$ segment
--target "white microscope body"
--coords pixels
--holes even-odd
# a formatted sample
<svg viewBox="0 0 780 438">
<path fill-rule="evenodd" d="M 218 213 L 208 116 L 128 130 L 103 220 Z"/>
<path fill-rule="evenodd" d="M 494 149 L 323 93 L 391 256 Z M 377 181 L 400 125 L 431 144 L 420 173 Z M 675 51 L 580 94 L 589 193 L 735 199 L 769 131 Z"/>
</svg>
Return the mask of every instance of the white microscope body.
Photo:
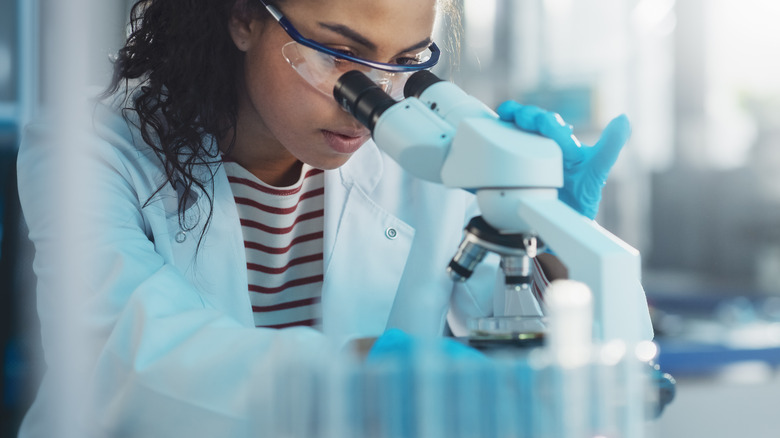
<svg viewBox="0 0 780 438">
<path fill-rule="evenodd" d="M 495 112 L 451 82 L 441 81 L 428 71 L 412 75 L 407 86 L 407 98 L 399 102 L 376 103 L 374 98 L 363 99 L 338 84 L 334 94 L 344 107 L 370 128 L 375 143 L 409 172 L 423 179 L 475 192 L 484 220 L 501 233 L 529 236 L 533 240 L 525 252 L 531 257 L 535 256 L 535 237 L 539 237 L 568 268 L 569 278 L 586 284 L 594 295 L 594 341 L 601 342 L 616 339 L 632 342 L 651 339 L 652 331 L 640 282 L 641 270 L 639 252 L 557 199 L 557 189 L 563 186 L 562 152 L 553 140 L 523 131 L 499 119 Z M 340 85 L 351 74 L 357 72 L 349 72 L 338 81 Z"/>
</svg>

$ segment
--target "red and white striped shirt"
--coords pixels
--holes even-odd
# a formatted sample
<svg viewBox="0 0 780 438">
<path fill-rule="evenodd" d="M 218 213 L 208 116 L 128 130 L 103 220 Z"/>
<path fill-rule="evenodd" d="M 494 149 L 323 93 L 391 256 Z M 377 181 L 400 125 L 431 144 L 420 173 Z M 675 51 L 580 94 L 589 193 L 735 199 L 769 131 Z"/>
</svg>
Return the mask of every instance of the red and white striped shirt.
<svg viewBox="0 0 780 438">
<path fill-rule="evenodd" d="M 308 326 L 320 328 L 322 319 L 321 296 L 323 277 L 323 246 L 324 172 L 304 164 L 299 180 L 291 186 L 278 188 L 268 185 L 235 162 L 225 160 L 224 164 L 233 193 L 242 227 L 246 255 L 250 301 L 252 305 L 255 325 L 259 327 L 280 328 L 296 326 Z"/>
</svg>

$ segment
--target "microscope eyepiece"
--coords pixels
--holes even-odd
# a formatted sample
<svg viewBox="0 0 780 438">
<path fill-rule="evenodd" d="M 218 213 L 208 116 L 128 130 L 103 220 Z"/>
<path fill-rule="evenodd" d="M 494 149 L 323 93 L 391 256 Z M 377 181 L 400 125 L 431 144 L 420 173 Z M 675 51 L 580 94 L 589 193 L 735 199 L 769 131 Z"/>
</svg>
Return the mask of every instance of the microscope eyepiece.
<svg viewBox="0 0 780 438">
<path fill-rule="evenodd" d="M 403 91 L 405 97 L 414 97 L 419 98 L 424 91 L 429 87 L 434 84 L 443 80 L 428 70 L 422 70 L 413 74 L 408 78 Z"/>
<path fill-rule="evenodd" d="M 358 70 L 352 70 L 342 75 L 337 81 L 333 91 L 333 96 L 340 105 L 373 133 L 375 125 L 382 113 L 397 102 L 368 77 Z"/>
</svg>

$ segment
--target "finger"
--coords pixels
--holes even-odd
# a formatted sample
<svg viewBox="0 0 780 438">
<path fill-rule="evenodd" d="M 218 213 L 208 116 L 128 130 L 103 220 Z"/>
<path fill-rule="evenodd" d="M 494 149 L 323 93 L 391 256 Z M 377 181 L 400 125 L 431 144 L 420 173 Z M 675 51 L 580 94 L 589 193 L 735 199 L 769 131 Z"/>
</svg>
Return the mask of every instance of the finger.
<svg viewBox="0 0 780 438">
<path fill-rule="evenodd" d="M 383 357 L 393 355 L 399 356 L 408 355 L 411 351 L 413 347 L 413 338 L 406 333 L 398 329 L 390 329 L 377 339 L 369 352 L 368 360 L 380 359 Z"/>
<path fill-rule="evenodd" d="M 621 115 L 612 120 L 603 131 L 598 141 L 594 146 L 596 150 L 591 162 L 592 170 L 605 179 L 618 157 L 620 152 L 630 136 L 631 130 L 629 121 L 625 115 Z"/>
<path fill-rule="evenodd" d="M 533 105 L 523 105 L 514 101 L 506 101 L 498 107 L 497 112 L 502 120 L 514 122 L 520 128 L 527 131 L 540 134 L 553 140 L 562 148 L 564 163 L 567 167 L 579 163 L 582 159 L 583 155 L 580 149 L 581 144 L 572 133 L 572 126 L 567 124 L 559 114 L 547 111 Z"/>
<path fill-rule="evenodd" d="M 563 159 L 565 167 L 570 167 L 581 162 L 584 155 L 581 148 L 581 144 L 573 134 L 571 125 L 566 124 L 562 117 L 559 114 L 551 112 L 545 112 L 545 115 L 537 117 L 539 132 L 543 135 L 555 141 L 562 150 Z"/>
<path fill-rule="evenodd" d="M 539 117 L 544 115 L 547 112 L 538 107 L 530 105 L 525 105 L 512 101 L 508 101 L 500 105 L 497 111 L 502 120 L 513 122 L 517 126 L 523 130 L 535 133 L 540 133 L 539 122 Z"/>
<path fill-rule="evenodd" d="M 513 122 L 516 109 L 523 105 L 519 103 L 511 100 L 507 100 L 498 106 L 496 110 L 501 120 Z"/>
<path fill-rule="evenodd" d="M 532 105 L 524 105 L 511 100 L 503 103 L 497 108 L 497 113 L 502 120 L 513 122 L 519 127 L 524 130 L 549 136 L 560 136 L 559 132 L 567 132 L 570 136 L 572 128 L 571 125 L 567 125 L 563 120 L 559 114 L 547 111 Z"/>
</svg>

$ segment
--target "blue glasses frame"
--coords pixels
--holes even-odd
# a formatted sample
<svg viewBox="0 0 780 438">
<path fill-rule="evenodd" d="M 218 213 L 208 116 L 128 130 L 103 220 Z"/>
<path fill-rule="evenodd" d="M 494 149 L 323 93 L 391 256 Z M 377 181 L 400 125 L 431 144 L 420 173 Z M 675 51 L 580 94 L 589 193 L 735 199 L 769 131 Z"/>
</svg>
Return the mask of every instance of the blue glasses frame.
<svg viewBox="0 0 780 438">
<path fill-rule="evenodd" d="M 411 65 L 395 64 L 382 63 L 345 54 L 317 43 L 318 42 L 303 37 L 279 10 L 268 4 L 263 0 L 259 0 L 260 2 L 294 41 L 302 45 L 337 58 L 350 61 L 358 64 L 385 71 L 392 72 L 412 72 L 431 68 L 437 64 L 440 56 L 440 50 L 436 44 L 432 42 L 428 48 L 431 52 L 431 58 L 423 63 Z"/>
</svg>

